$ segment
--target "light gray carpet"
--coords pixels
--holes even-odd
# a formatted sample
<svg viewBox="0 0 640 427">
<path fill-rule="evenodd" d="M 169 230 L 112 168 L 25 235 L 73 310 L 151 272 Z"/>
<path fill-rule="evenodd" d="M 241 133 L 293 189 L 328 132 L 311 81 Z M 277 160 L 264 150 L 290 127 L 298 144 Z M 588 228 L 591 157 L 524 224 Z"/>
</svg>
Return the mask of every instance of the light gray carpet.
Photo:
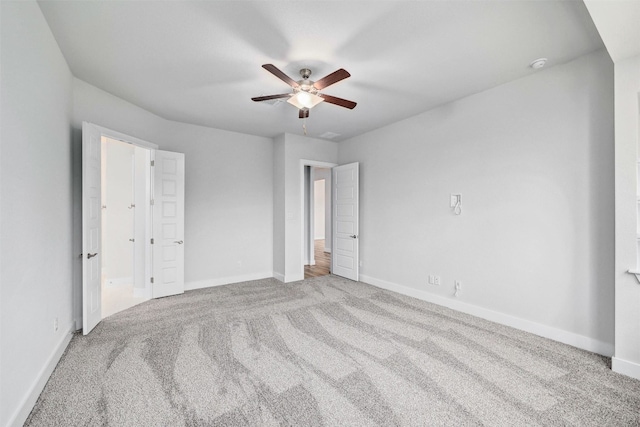
<svg viewBox="0 0 640 427">
<path fill-rule="evenodd" d="M 563 425 L 640 425 L 640 382 L 611 372 L 609 359 L 539 337 L 364 284 L 327 276 L 290 284 L 268 279 L 188 292 L 183 295 L 148 302 L 106 319 L 89 336 L 75 335 L 25 425 L 32 426 L 272 426 L 368 426 L 481 425 L 510 426 Z"/>
</svg>

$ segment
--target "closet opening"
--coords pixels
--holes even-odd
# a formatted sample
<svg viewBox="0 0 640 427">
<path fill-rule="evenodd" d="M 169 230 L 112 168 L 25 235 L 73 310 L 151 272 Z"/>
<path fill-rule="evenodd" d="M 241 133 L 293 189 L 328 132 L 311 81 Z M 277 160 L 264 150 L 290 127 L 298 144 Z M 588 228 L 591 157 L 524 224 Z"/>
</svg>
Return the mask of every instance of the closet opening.
<svg viewBox="0 0 640 427">
<path fill-rule="evenodd" d="M 151 282 L 145 280 L 145 272 L 148 267 L 145 241 L 151 225 L 151 207 L 149 201 L 151 197 L 151 151 L 146 148 L 103 136 L 101 136 L 101 187 L 102 230 L 101 235 L 102 257 L 101 279 L 102 319 L 152 298 Z"/>
</svg>

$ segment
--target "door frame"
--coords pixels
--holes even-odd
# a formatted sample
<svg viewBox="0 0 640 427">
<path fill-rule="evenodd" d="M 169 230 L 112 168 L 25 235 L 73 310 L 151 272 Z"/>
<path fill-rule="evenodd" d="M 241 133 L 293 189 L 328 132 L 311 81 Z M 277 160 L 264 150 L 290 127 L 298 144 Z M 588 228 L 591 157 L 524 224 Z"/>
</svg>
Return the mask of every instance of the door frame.
<svg viewBox="0 0 640 427">
<path fill-rule="evenodd" d="M 310 184 L 306 191 L 309 192 L 310 199 L 309 218 L 307 218 L 309 226 L 309 230 L 305 230 L 305 222 L 304 218 L 300 221 L 302 242 L 301 247 L 301 256 L 303 272 L 303 279 L 304 277 L 305 245 L 305 233 L 309 233 L 309 241 L 310 259 L 313 254 L 314 243 L 311 238 L 312 220 L 314 219 L 312 194 L 311 189 L 313 186 L 313 168 L 315 167 L 331 169 L 339 164 L 328 162 L 303 159 L 300 159 L 299 175 L 301 192 L 301 209 L 300 211 L 304 217 L 305 207 L 305 166 L 311 167 L 310 172 Z M 333 209 L 330 220 L 333 221 Z"/>
<path fill-rule="evenodd" d="M 158 145 L 147 141 L 118 132 L 90 122 L 87 122 L 99 131 L 101 138 L 101 146 L 102 144 L 102 137 L 104 137 L 122 142 L 128 144 L 144 148 L 149 150 L 150 158 L 151 162 L 155 160 L 155 151 L 159 149 Z M 152 209 L 149 209 L 145 223 L 145 264 L 144 268 L 145 272 L 144 276 L 145 284 L 151 284 L 152 270 L 153 265 L 151 240 L 152 236 Z M 150 173 L 148 177 L 148 188 L 150 198 L 153 194 L 153 178 Z M 101 287 L 103 285 L 101 279 Z M 152 295 L 148 295 L 150 299 Z"/>
</svg>

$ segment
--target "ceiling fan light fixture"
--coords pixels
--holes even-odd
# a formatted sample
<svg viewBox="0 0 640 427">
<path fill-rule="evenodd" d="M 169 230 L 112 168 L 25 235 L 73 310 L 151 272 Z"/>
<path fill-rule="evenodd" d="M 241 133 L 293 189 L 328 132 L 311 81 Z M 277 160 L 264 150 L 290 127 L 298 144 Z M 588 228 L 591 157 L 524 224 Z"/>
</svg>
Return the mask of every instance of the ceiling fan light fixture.
<svg viewBox="0 0 640 427">
<path fill-rule="evenodd" d="M 310 80 L 311 70 L 306 68 L 301 69 L 300 74 L 303 79 L 296 82 L 275 66 L 272 64 L 263 64 L 263 68 L 287 84 L 293 89 L 293 93 L 263 96 L 251 98 L 254 102 L 268 101 L 274 99 L 283 99 L 288 98 L 287 102 L 296 107 L 299 111 L 299 118 L 304 119 L 309 117 L 309 110 L 325 100 L 327 103 L 350 109 L 354 109 L 358 103 L 318 92 L 330 86 L 351 76 L 345 69 L 339 69 L 315 82 Z"/>
<path fill-rule="evenodd" d="M 293 105 L 299 109 L 303 109 L 305 108 L 310 109 L 314 107 L 325 100 L 321 97 L 312 93 L 304 91 L 299 91 L 288 99 L 287 102 Z"/>
</svg>

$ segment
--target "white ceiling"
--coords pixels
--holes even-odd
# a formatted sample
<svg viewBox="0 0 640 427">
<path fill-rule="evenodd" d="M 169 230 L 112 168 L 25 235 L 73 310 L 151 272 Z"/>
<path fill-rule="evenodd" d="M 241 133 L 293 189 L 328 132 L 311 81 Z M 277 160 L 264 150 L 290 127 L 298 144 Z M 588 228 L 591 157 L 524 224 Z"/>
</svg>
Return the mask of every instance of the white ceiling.
<svg viewBox="0 0 640 427">
<path fill-rule="evenodd" d="M 585 3 L 595 23 L 612 59 L 616 62 L 639 55 L 640 55 L 640 1 L 636 0 L 585 0 Z"/>
<path fill-rule="evenodd" d="M 310 67 L 313 81 L 343 67 L 353 76 L 321 92 L 359 102 L 354 111 L 324 103 L 313 109 L 307 123 L 309 137 L 331 132 L 339 134 L 335 141 L 351 137 L 420 113 L 434 107 L 536 72 L 527 65 L 538 57 L 549 57 L 548 67 L 563 63 L 604 46 L 582 1 L 286 1 L 93 1 L 40 1 L 41 8 L 74 76 L 167 119 L 262 136 L 272 137 L 285 132 L 302 134 L 302 123 L 294 106 L 284 103 L 273 105 L 251 102 L 250 97 L 290 92 L 290 87 L 260 67 L 271 62 L 297 81 L 299 68 Z"/>
</svg>

